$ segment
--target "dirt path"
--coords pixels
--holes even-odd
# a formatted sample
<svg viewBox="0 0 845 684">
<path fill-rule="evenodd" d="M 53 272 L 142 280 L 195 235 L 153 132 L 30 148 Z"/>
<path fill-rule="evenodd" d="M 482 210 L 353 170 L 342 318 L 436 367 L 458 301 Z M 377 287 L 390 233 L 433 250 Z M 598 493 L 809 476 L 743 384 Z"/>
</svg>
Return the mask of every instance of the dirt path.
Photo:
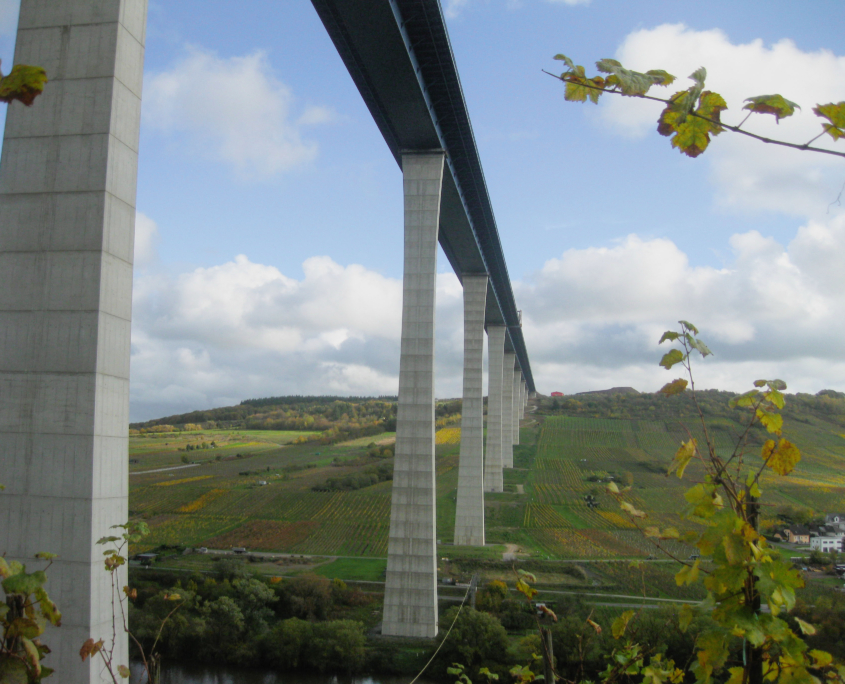
<svg viewBox="0 0 845 684">
<path fill-rule="evenodd" d="M 516 484 L 515 486 L 518 494 L 524 494 L 524 485 L 520 484 Z"/>
<path fill-rule="evenodd" d="M 516 544 L 505 544 L 506 548 L 505 552 L 503 553 L 502 560 L 505 561 L 515 561 L 517 558 L 517 553 L 520 547 Z"/>
</svg>

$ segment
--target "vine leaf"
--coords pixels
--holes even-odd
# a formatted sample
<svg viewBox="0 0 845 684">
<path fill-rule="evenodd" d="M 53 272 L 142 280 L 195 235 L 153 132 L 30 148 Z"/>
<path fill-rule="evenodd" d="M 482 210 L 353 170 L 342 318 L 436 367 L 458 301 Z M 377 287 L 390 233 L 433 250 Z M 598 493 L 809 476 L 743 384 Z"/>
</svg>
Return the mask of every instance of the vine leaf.
<svg viewBox="0 0 845 684">
<path fill-rule="evenodd" d="M 796 108 L 800 110 L 800 106 L 778 94 L 750 97 L 745 100 L 748 104 L 744 105 L 743 109 L 758 113 L 774 115 L 778 123 L 782 119 L 793 115 Z"/>
<path fill-rule="evenodd" d="M 663 386 L 658 392 L 667 396 L 672 396 L 683 393 L 686 389 L 688 384 L 687 380 L 679 378 Z"/>
<path fill-rule="evenodd" d="M 682 362 L 684 359 L 683 353 L 677 349 L 673 349 L 664 355 L 659 363 L 659 365 L 667 369 L 667 370 L 678 363 Z"/>
<path fill-rule="evenodd" d="M 679 479 L 681 479 L 688 464 L 695 454 L 696 450 L 697 442 L 695 438 L 691 438 L 688 442 L 683 443 L 676 453 L 674 458 L 667 472 L 667 476 L 676 471 Z"/>
<path fill-rule="evenodd" d="M 800 460 L 801 456 L 798 448 L 786 439 L 781 439 L 776 446 L 773 440 L 767 440 L 762 449 L 762 457 L 767 466 L 771 467 L 775 472 L 782 476 L 788 475 L 794 468 Z"/>
<path fill-rule="evenodd" d="M 817 116 L 827 119 L 830 123 L 822 123 L 824 131 L 830 135 L 836 141 L 845 136 L 845 101 L 836 104 L 832 103 L 817 106 L 812 109 Z"/>
<path fill-rule="evenodd" d="M 30 107 L 36 98 L 42 93 L 47 80 L 46 71 L 40 67 L 18 64 L 13 67 L 11 72 L 4 77 L 0 78 L 0 101 L 7 103 L 17 100 Z"/>
<path fill-rule="evenodd" d="M 676 78 L 664 71 L 653 71 L 649 73 L 638 72 L 624 68 L 617 60 L 605 58 L 595 63 L 599 72 L 610 74 L 607 80 L 607 85 L 615 87 L 624 95 L 630 96 L 645 95 L 652 85 L 666 85 Z"/>
</svg>

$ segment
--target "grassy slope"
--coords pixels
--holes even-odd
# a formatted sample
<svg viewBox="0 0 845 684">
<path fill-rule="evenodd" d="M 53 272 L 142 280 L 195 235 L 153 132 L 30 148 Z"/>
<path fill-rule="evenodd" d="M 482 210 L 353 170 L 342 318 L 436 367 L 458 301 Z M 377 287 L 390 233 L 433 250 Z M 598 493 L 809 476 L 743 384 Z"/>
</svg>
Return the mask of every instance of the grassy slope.
<svg viewBox="0 0 845 684">
<path fill-rule="evenodd" d="M 314 492 L 311 486 L 367 467 L 363 440 L 335 446 L 287 445 L 297 433 L 250 431 L 164 436 L 132 438 L 133 472 L 181 464 L 183 454 L 203 462 L 195 467 L 130 477 L 130 512 L 148 520 L 153 531 L 143 548 L 164 543 L 213 546 L 244 545 L 251 549 L 295 553 L 372 557 L 385 557 L 390 505 L 390 481 L 351 492 Z M 678 524 L 677 512 L 683 507 L 683 484 L 662 474 L 681 440 L 687 438 L 677 421 L 667 417 L 622 410 L 616 405 L 570 409 L 570 415 L 540 415 L 521 431 L 521 445 L 515 449 L 515 468 L 505 472 L 506 493 L 486 496 L 488 544 L 516 544 L 532 558 L 587 559 L 647 557 L 654 550 L 624 518 L 596 479 L 611 476 L 633 487 L 633 498 L 661 524 Z M 765 482 L 764 498 L 773 505 L 796 504 L 822 511 L 845 510 L 845 440 L 839 435 L 843 428 L 819 415 L 787 417 L 786 431 L 801 448 L 805 457 L 793 477 Z M 448 544 L 453 536 L 458 444 L 438 445 L 437 510 L 438 539 Z M 725 450 L 740 426 L 723 416 L 713 416 L 718 446 Z M 498 548 L 447 551 L 452 556 L 490 557 L 502 552 Z M 204 439 L 221 445 L 215 450 L 178 451 L 186 442 Z M 583 500 L 588 493 L 596 497 L 600 506 L 592 511 Z M 258 479 L 270 482 L 266 487 L 257 485 Z M 354 458 L 359 465 L 343 465 Z M 697 477 L 693 467 L 688 478 Z M 676 553 L 688 552 L 678 545 Z"/>
</svg>

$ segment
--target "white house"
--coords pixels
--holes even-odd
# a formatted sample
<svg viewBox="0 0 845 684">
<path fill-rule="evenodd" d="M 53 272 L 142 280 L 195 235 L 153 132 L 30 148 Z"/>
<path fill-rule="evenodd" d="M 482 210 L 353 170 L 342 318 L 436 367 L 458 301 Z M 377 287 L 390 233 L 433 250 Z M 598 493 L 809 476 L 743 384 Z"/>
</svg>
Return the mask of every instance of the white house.
<svg viewBox="0 0 845 684">
<path fill-rule="evenodd" d="M 842 552 L 842 536 L 816 536 L 810 538 L 810 546 L 811 550 L 818 550 L 825 553 L 831 551 Z"/>
</svg>

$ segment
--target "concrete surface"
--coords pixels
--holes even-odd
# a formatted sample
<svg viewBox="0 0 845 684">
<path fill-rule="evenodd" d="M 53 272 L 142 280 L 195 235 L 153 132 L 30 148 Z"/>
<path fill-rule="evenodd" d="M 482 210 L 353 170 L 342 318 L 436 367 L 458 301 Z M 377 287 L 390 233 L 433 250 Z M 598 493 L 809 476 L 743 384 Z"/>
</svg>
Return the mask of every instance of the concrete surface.
<svg viewBox="0 0 845 684">
<path fill-rule="evenodd" d="M 434 440 L 434 354 L 436 267 L 444 152 L 408 153 L 403 155 L 404 221 L 404 262 L 402 323 L 397 428 L 382 633 L 395 636 L 433 637 L 437 634 L 437 575 L 436 552 Z"/>
<path fill-rule="evenodd" d="M 513 381 L 516 358 L 515 353 L 505 351 L 503 359 L 502 408 L 502 468 L 513 468 L 513 421 L 514 385 Z"/>
<path fill-rule="evenodd" d="M 485 541 L 484 516 L 483 412 L 483 360 L 484 326 L 488 280 L 487 275 L 464 274 L 462 279 L 464 292 L 464 352 L 463 395 L 460 451 L 454 541 L 454 545 L 484 546 Z"/>
<path fill-rule="evenodd" d="M 57 671 L 52 679 L 67 684 L 103 682 L 101 661 L 80 661 L 79 648 L 87 638 L 112 638 L 110 584 L 96 540 L 109 533 L 109 526 L 127 521 L 130 323 L 137 161 L 147 0 L 22 0 L 14 62 L 44 66 L 50 81 L 31 109 L 14 102 L 8 109 L 0 169 L 0 350 L 0 436 L 3 442 L 3 483 L 7 488 L 0 498 L 1 549 L 8 559 L 24 560 L 31 571 L 40 565 L 31 558 L 40 550 L 60 554 L 48 571 L 48 591 L 64 615 L 61 629 L 48 629 L 42 640 L 53 650 L 44 663 Z M 118 629 L 115 662 L 128 664 L 126 636 Z"/>
<path fill-rule="evenodd" d="M 504 344 L 506 329 L 503 325 L 487 325 L 488 341 L 488 397 L 486 446 L 484 468 L 484 487 L 487 492 L 503 492 L 502 451 L 502 401 Z"/>
</svg>

